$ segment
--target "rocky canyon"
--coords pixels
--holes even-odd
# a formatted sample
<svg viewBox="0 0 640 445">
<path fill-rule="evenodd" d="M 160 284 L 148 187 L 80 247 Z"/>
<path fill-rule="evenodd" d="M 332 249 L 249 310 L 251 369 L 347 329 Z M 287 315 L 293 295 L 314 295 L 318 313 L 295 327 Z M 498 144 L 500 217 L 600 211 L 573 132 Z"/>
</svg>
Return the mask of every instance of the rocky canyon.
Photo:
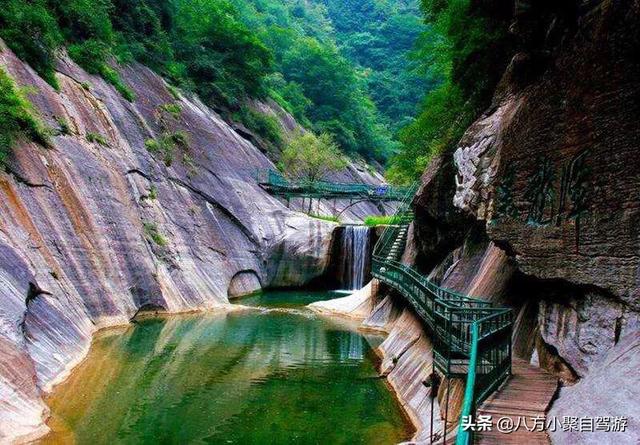
<svg viewBox="0 0 640 445">
<path fill-rule="evenodd" d="M 128 102 L 111 84 L 79 67 L 63 50 L 56 55 L 55 75 L 60 88 L 56 90 L 0 41 L 0 65 L 24 91 L 52 135 L 48 147 L 21 138 L 0 173 L 0 443 L 27 442 L 48 434 L 46 395 L 87 356 L 94 334 L 101 329 L 128 324 L 140 314 L 238 310 L 229 300 L 263 289 L 325 284 L 352 266 L 334 261 L 341 253 L 335 234 L 366 240 L 361 250 L 368 256 L 385 229 L 379 226 L 373 236 L 304 213 L 335 214 L 334 202 L 288 201 L 269 194 L 256 181 L 259 170 L 275 169 L 279 157 L 255 133 L 206 105 L 195 94 L 178 90 L 138 61 L 118 66 L 119 75 L 137 99 Z M 549 419 L 627 417 L 625 431 L 548 430 L 548 440 L 555 444 L 640 444 L 640 268 L 640 1 L 586 0 L 555 2 L 510 0 L 494 2 L 471 1 L 473 8 L 508 18 L 511 44 L 489 104 L 454 145 L 433 153 L 410 198 L 413 217 L 401 261 L 440 287 L 513 309 L 513 330 L 509 352 L 519 361 L 550 376 L 555 389 L 537 410 Z M 380 374 L 385 377 L 416 429 L 414 443 L 431 443 L 431 431 L 455 433 L 465 392 L 464 379 L 456 378 L 438 387 L 434 382 L 433 347 L 428 327 L 400 292 L 375 279 L 347 297 L 310 304 L 318 314 L 358 318 L 361 330 L 386 331 L 386 338 L 376 347 Z M 384 184 L 382 173 L 354 159 L 329 177 L 332 182 Z M 292 115 L 271 100 L 251 100 L 252 107 L 276 119 L 285 139 L 304 130 Z M 358 202 L 343 210 L 341 222 L 352 223 L 393 211 L 393 205 Z M 358 257 L 361 275 L 369 275 L 370 265 Z"/>
<path fill-rule="evenodd" d="M 56 130 L 49 148 L 21 141 L 0 179 L 0 441 L 24 440 L 46 434 L 47 409 L 42 397 L 86 356 L 93 333 L 102 328 L 127 323 L 141 311 L 177 312 L 226 309 L 229 298 L 267 287 L 302 286 L 326 270 L 334 223 L 310 218 L 294 210 L 302 204 L 294 200 L 289 207 L 259 188 L 256 178 L 257 169 L 274 168 L 273 162 L 250 140 L 250 135 L 233 127 L 194 96 L 178 94 L 149 69 L 137 63 L 123 68 L 121 75 L 139 98 L 131 104 L 103 79 L 88 74 L 63 55 L 56 66 L 61 91 L 56 92 L 2 43 L 0 62 L 21 87 L 29 87 L 29 96 L 46 125 Z M 168 154 L 152 152 L 144 143 L 177 134 L 185 134 L 184 144 L 170 159 Z M 381 179 L 359 166 L 351 165 L 334 176 L 341 181 L 379 183 Z M 277 116 L 284 131 L 293 131 L 297 123 L 275 104 L 257 104 Z M 346 211 L 345 218 L 380 212 L 377 207 L 363 202 Z M 166 112 L 166 104 L 177 104 L 181 113 Z"/>
<path fill-rule="evenodd" d="M 517 1 L 510 30 L 518 44 L 496 91 L 490 108 L 469 127 L 456 147 L 435 157 L 421 179 L 421 186 L 413 201 L 415 220 L 403 262 L 416 268 L 443 287 L 512 307 L 514 312 L 513 355 L 542 368 L 560 380 L 557 393 L 547 406 L 549 419 L 628 416 L 626 432 L 583 432 L 571 428 L 548 431 L 552 443 L 566 444 L 639 443 L 640 429 L 636 413 L 640 382 L 639 303 L 640 278 L 640 161 L 638 157 L 640 98 L 639 32 L 640 4 L 636 2 L 570 2 L 559 4 Z M 421 428 L 415 438 L 419 443 L 429 443 L 429 388 L 416 382 L 427 381 L 431 370 L 431 346 L 419 319 L 396 292 L 374 280 L 373 292 L 319 305 L 318 310 L 361 318 L 365 327 L 382 328 L 390 333 L 378 351 L 383 358 L 383 369 Z M 454 382 L 448 419 L 459 416 L 463 384 Z M 442 430 L 444 396 L 442 388 L 436 395 L 436 430 Z"/>
</svg>

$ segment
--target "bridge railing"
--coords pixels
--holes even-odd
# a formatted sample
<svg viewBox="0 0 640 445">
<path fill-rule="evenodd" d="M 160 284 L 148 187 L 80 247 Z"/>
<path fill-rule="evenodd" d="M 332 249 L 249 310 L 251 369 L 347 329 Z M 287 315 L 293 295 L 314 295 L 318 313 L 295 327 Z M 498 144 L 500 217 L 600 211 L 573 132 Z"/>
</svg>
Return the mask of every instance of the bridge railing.
<svg viewBox="0 0 640 445">
<path fill-rule="evenodd" d="M 491 302 L 467 296 L 458 292 L 439 286 L 413 268 L 401 263 L 390 254 L 400 235 L 403 226 L 407 226 L 413 217 L 411 205 L 417 186 L 413 185 L 399 206 L 395 219 L 386 229 L 375 246 L 372 264 L 372 275 L 400 292 L 408 301 L 432 332 L 434 364 L 447 377 L 467 377 L 467 383 L 460 426 L 465 416 L 473 416 L 477 407 L 504 381 L 511 371 L 511 348 L 512 314 L 511 309 L 495 307 Z M 457 438 L 458 444 L 472 443 L 473 438 L 469 432 L 460 427 Z"/>
<path fill-rule="evenodd" d="M 319 180 L 288 180 L 280 173 L 272 169 L 258 169 L 256 176 L 258 183 L 262 186 L 267 188 L 272 192 L 276 194 L 301 195 L 312 195 L 320 197 L 337 197 L 341 196 L 348 197 L 354 197 L 391 200 L 400 200 L 407 192 L 408 188 L 385 185 L 374 185 L 358 183 L 342 183 Z"/>
<path fill-rule="evenodd" d="M 475 421 L 475 414 L 478 407 L 493 391 L 497 390 L 500 385 L 508 376 L 511 372 L 511 325 L 508 326 L 508 330 L 501 335 L 496 330 L 491 328 L 491 323 L 487 326 L 488 318 L 473 323 L 471 327 L 472 340 L 465 391 L 461 413 L 461 417 L 456 438 L 456 445 L 469 445 L 473 443 L 473 429 L 463 426 L 471 424 Z"/>
<path fill-rule="evenodd" d="M 471 338 L 471 324 L 480 321 L 480 329 L 484 338 L 507 329 L 511 324 L 511 310 L 504 308 L 494 308 L 490 302 L 474 299 L 438 286 L 410 267 L 398 262 L 374 256 L 372 264 L 372 272 L 375 277 L 399 290 L 428 324 L 436 335 L 446 340 L 447 350 L 456 353 L 468 354 L 470 350 Z M 442 372 L 449 372 L 449 366 L 444 366 Z"/>
</svg>

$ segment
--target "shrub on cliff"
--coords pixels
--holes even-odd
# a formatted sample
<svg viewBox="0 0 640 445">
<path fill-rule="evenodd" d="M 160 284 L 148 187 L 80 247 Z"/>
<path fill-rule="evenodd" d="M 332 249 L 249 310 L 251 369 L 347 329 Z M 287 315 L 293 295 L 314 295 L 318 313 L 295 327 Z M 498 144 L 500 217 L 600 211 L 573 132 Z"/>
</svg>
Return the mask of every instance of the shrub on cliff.
<svg viewBox="0 0 640 445">
<path fill-rule="evenodd" d="M 159 247 L 163 247 L 167 246 L 168 242 L 164 235 L 160 231 L 156 223 L 152 222 L 143 222 L 143 228 L 146 239 L 153 242 Z"/>
<path fill-rule="evenodd" d="M 282 131 L 278 119 L 274 116 L 254 109 L 247 105 L 243 105 L 240 109 L 241 110 L 234 115 L 234 118 L 241 122 L 249 129 L 253 131 L 270 143 L 278 147 L 282 144 Z"/>
<path fill-rule="evenodd" d="M 24 92 L 19 89 L 11 78 L 5 71 L 0 68 L 0 164 L 4 163 L 17 139 L 21 137 L 25 137 L 47 146 L 49 136 L 47 131 L 41 122 L 35 117 L 36 115 L 31 103 L 25 97 Z"/>
<path fill-rule="evenodd" d="M 135 99 L 135 95 L 122 81 L 119 74 L 107 63 L 112 56 L 109 48 L 105 43 L 98 40 L 91 39 L 69 46 L 68 51 L 71 58 L 89 73 L 99 75 L 108 82 L 112 84 L 121 95 L 127 100 L 131 102 Z"/>
<path fill-rule="evenodd" d="M 185 132 L 181 131 L 177 131 L 172 133 L 164 133 L 159 137 L 155 139 L 148 139 L 145 143 L 146 148 L 151 153 L 161 155 L 166 166 L 171 166 L 173 162 L 176 148 L 180 148 L 183 150 L 188 150 L 188 138 Z"/>
</svg>

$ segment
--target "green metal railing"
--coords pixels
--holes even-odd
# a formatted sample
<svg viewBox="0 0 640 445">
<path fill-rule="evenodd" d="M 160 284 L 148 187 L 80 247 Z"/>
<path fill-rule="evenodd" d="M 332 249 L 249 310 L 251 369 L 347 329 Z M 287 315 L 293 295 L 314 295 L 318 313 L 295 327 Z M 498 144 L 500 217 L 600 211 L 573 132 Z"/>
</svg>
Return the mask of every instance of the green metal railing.
<svg viewBox="0 0 640 445">
<path fill-rule="evenodd" d="M 336 183 L 324 181 L 291 181 L 286 179 L 277 171 L 270 169 L 259 169 L 257 172 L 257 179 L 259 184 L 271 193 L 289 198 L 296 197 L 321 198 L 325 199 L 338 198 L 345 198 L 352 199 L 357 198 L 375 201 L 399 201 L 406 195 L 408 188 L 384 185 L 384 186 L 377 185 Z"/>
<path fill-rule="evenodd" d="M 416 190 L 415 186 L 409 188 L 395 216 L 378 241 L 374 249 L 371 275 L 395 289 L 408 301 L 430 330 L 433 342 L 434 366 L 447 377 L 466 377 L 466 386 L 460 425 L 465 416 L 475 416 L 475 410 L 511 373 L 511 345 L 512 315 L 510 309 L 493 306 L 490 302 L 470 297 L 437 285 L 414 269 L 400 262 L 406 239 L 409 225 L 413 217 L 411 203 Z M 473 439 L 471 433 L 460 426 L 457 437 L 457 444 L 470 444 Z"/>
</svg>

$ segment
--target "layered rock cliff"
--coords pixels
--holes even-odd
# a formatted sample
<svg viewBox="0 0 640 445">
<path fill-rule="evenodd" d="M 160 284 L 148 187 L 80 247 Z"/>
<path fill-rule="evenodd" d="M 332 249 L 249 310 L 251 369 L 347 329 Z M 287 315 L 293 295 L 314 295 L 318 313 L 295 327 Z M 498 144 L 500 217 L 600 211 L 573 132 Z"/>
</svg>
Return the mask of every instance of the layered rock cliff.
<svg viewBox="0 0 640 445">
<path fill-rule="evenodd" d="M 516 309 L 515 353 L 555 373 L 565 385 L 551 409 L 550 416 L 629 416 L 628 432 L 618 435 L 556 430 L 549 433 L 554 443 L 636 443 L 640 437 L 640 424 L 633 418 L 640 378 L 627 372 L 628 364 L 637 361 L 640 299 L 640 165 L 638 158 L 640 90 L 638 49 L 640 45 L 640 2 L 595 1 L 557 3 L 517 2 L 512 30 L 520 46 L 497 89 L 491 108 L 467 130 L 454 153 L 444 153 L 423 177 L 423 188 L 416 199 L 418 263 L 425 271 L 439 270 L 447 286 L 475 296 L 488 295 Z M 596 397 L 597 407 L 574 403 L 577 397 Z M 489 256 L 503 264 L 487 270 Z M 598 382 L 587 390 L 587 381 Z M 597 377 L 606 373 L 611 377 L 607 380 Z"/>
<path fill-rule="evenodd" d="M 266 155 L 197 98 L 170 90 L 164 81 L 147 68 L 136 64 L 122 68 L 121 76 L 138 99 L 128 103 L 106 82 L 85 72 L 63 55 L 57 67 L 60 91 L 55 91 L 1 44 L 0 64 L 22 87 L 26 87 L 41 119 L 56 132 L 48 149 L 22 140 L 8 161 L 7 171 L 0 173 L 0 442 L 36 437 L 46 432 L 47 409 L 41 396 L 65 376 L 87 353 L 93 332 L 103 327 L 126 323 L 141 310 L 177 312 L 225 307 L 231 297 L 266 286 L 300 286 L 325 272 L 334 224 L 306 217 L 263 191 L 255 180 L 256 169 L 275 167 Z M 380 178 L 353 164 L 336 178 L 372 182 Z M 296 122 L 273 104 L 260 104 L 280 116 L 284 131 Z M 357 213 L 377 213 L 377 208 L 361 204 Z M 347 211 L 345 216 L 356 219 L 356 213 Z"/>
</svg>

